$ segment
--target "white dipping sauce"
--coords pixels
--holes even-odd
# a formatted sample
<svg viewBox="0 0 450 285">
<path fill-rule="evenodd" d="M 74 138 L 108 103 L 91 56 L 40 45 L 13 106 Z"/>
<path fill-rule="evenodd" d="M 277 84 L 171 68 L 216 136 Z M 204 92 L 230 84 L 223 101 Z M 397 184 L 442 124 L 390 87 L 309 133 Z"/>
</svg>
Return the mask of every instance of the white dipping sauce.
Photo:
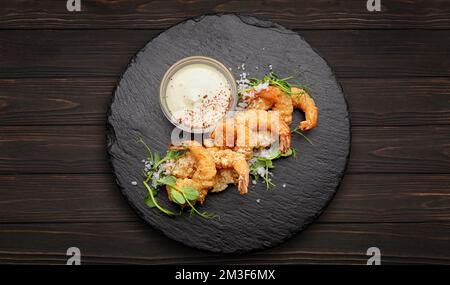
<svg viewBox="0 0 450 285">
<path fill-rule="evenodd" d="M 230 84 L 222 73 L 212 66 L 200 63 L 196 63 L 182 67 L 169 80 L 166 91 L 166 102 L 169 110 L 177 121 L 190 129 L 202 129 L 214 126 L 218 121 L 224 117 L 229 107 L 232 97 Z"/>
</svg>

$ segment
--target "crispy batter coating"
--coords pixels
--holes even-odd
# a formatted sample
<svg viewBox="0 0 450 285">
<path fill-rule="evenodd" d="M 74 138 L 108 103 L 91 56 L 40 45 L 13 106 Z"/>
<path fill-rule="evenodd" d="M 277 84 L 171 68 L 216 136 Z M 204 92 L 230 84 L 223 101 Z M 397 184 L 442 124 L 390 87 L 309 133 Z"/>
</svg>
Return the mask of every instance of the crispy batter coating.
<svg viewBox="0 0 450 285">
<path fill-rule="evenodd" d="M 237 113 L 234 117 L 226 119 L 218 125 L 216 129 L 212 132 L 211 136 L 216 146 L 241 149 L 247 151 L 266 146 L 268 145 L 260 145 L 263 141 L 260 136 L 262 132 L 266 136 L 268 131 L 273 137 L 279 138 L 279 147 L 282 152 L 285 152 L 289 150 L 291 142 L 291 133 L 289 127 L 284 120 L 283 121 L 277 112 L 254 109 L 250 109 L 245 111 Z"/>
<path fill-rule="evenodd" d="M 295 108 L 305 113 L 305 120 L 301 122 L 298 126 L 300 130 L 305 131 L 312 129 L 317 125 L 318 117 L 318 109 L 316 106 L 314 101 L 308 93 L 303 89 L 295 87 L 291 87 L 291 94 L 287 94 L 277 87 L 273 86 L 270 86 L 257 93 L 252 97 L 245 99 L 248 105 L 247 109 L 254 109 L 278 111 L 281 117 L 286 124 L 290 125 L 292 122 L 293 112 Z"/>
<path fill-rule="evenodd" d="M 318 109 L 316 106 L 314 101 L 307 92 L 303 89 L 293 87 L 291 90 L 291 97 L 294 108 L 301 110 L 305 113 L 305 121 L 300 122 L 299 126 L 300 130 L 305 131 L 312 129 L 317 126 L 318 116 Z"/>
<path fill-rule="evenodd" d="M 245 154 L 228 149 L 224 149 L 217 147 L 205 147 L 194 141 L 188 141 L 183 144 L 187 149 L 186 153 L 182 156 L 173 161 L 167 162 L 166 172 L 171 175 L 177 178 L 175 187 L 180 188 L 184 186 L 189 186 L 198 190 L 200 195 L 197 201 L 202 204 L 209 191 L 214 192 L 219 192 L 224 190 L 230 184 L 237 184 L 241 194 L 245 194 L 248 192 L 249 174 L 249 166 Z M 168 186 L 166 191 L 170 191 Z"/>
<path fill-rule="evenodd" d="M 238 184 L 238 188 L 241 194 L 245 194 L 248 193 L 249 173 L 249 165 L 246 159 L 245 154 L 234 151 L 230 149 L 207 148 L 213 158 L 217 169 L 230 169 L 235 171 L 238 176 L 237 182 Z M 233 179 L 233 183 L 237 183 Z M 224 180 L 218 181 L 223 182 Z"/>
</svg>

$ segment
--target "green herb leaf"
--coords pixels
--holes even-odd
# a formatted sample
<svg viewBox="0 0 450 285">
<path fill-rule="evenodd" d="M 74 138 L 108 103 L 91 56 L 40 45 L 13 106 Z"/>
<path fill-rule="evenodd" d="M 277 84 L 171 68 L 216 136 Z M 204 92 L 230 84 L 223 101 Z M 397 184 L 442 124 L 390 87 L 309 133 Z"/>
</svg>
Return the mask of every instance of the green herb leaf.
<svg viewBox="0 0 450 285">
<path fill-rule="evenodd" d="M 183 194 L 174 188 L 171 187 L 170 190 L 170 194 L 172 201 L 180 205 L 184 205 L 186 202 L 186 200 Z"/>
<path fill-rule="evenodd" d="M 167 160 L 169 159 L 173 159 L 178 157 L 182 155 L 185 152 L 183 151 L 173 150 L 169 150 L 168 152 L 167 150 L 166 156 Z"/>
<path fill-rule="evenodd" d="M 146 205 L 150 208 L 152 208 L 156 207 L 156 205 L 152 200 L 151 196 L 147 195 L 144 197 L 144 201 Z"/>
<path fill-rule="evenodd" d="M 279 88 L 285 93 L 290 95 L 291 93 L 291 84 L 287 81 L 293 78 L 292 76 L 287 77 L 280 79 L 275 73 L 271 72 L 270 73 L 264 76 L 262 80 L 256 80 L 250 81 L 250 85 L 255 86 L 263 82 L 268 82 L 270 86 L 275 86 Z"/>
<path fill-rule="evenodd" d="M 153 193 L 154 191 L 148 184 L 148 183 L 144 181 L 143 183 L 146 188 L 147 188 L 149 196 L 150 196 L 152 202 L 156 207 L 157 208 L 162 212 L 170 216 L 180 215 L 178 214 L 180 213 L 175 213 L 162 207 L 157 203 Z"/>
<path fill-rule="evenodd" d="M 174 187 L 176 183 L 176 178 L 173 176 L 165 176 L 161 178 L 158 180 L 158 184 L 159 183 L 163 185 L 168 185 Z"/>
<path fill-rule="evenodd" d="M 263 82 L 263 80 L 260 80 L 256 78 L 250 78 L 249 81 L 249 85 L 252 86 L 256 86 Z"/>
<path fill-rule="evenodd" d="M 161 162 L 161 157 L 159 153 L 155 152 L 157 153 L 154 153 L 153 159 L 155 164 L 157 164 L 160 160 Z"/>
<path fill-rule="evenodd" d="M 181 189 L 188 201 L 194 201 L 198 199 L 199 197 L 199 191 L 193 187 L 187 186 L 185 186 L 181 188 Z"/>
<path fill-rule="evenodd" d="M 264 160 L 256 159 L 250 166 L 250 172 L 253 174 L 257 175 L 257 169 L 261 167 L 265 168 L 265 162 Z"/>
<path fill-rule="evenodd" d="M 294 156 L 296 153 L 294 148 L 290 148 L 287 152 L 283 153 L 278 150 L 279 149 L 274 149 L 270 154 L 266 154 L 262 157 L 255 156 L 253 162 L 250 166 L 250 173 L 256 181 L 260 176 L 266 185 L 267 190 L 271 187 L 276 186 L 271 180 L 269 176 L 269 170 L 275 168 L 274 163 L 273 165 L 273 160 L 277 159 L 281 157 L 285 157 Z M 264 169 L 263 174 L 261 170 L 261 169 Z"/>
<path fill-rule="evenodd" d="M 290 151 L 290 155 L 288 156 L 291 156 L 295 158 L 297 158 L 297 152 L 295 148 L 291 148 Z"/>
<path fill-rule="evenodd" d="M 190 208 L 191 208 L 190 214 L 191 216 L 195 214 L 197 214 L 202 217 L 207 219 L 216 218 L 220 218 L 219 216 L 214 214 L 210 214 L 206 212 L 199 212 L 191 203 L 187 198 L 183 192 L 181 192 Z"/>
<path fill-rule="evenodd" d="M 279 157 L 286 157 L 295 156 L 296 154 L 296 150 L 293 148 L 291 148 L 286 152 L 285 153 L 279 152 Z"/>
<path fill-rule="evenodd" d="M 265 166 L 267 169 L 271 169 L 274 168 L 273 163 L 271 159 L 264 159 Z"/>
</svg>

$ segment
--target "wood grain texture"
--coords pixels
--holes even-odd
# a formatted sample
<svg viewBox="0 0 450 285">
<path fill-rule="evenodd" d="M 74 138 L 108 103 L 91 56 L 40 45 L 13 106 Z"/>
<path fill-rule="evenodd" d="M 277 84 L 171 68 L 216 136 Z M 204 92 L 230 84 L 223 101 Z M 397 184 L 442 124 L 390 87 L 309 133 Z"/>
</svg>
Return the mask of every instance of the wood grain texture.
<svg viewBox="0 0 450 285">
<path fill-rule="evenodd" d="M 118 77 L 125 69 L 132 56 L 161 31 L 135 30 L 66 30 L 62 31 L 48 30 L 2 30 L 0 34 L 0 78 L 42 77 L 107 76 Z M 357 78 L 379 77 L 383 78 L 416 76 L 450 76 L 450 60 L 448 50 L 450 43 L 450 30 L 395 30 L 389 31 L 373 30 L 347 30 L 327 31 L 298 31 L 330 65 L 339 78 Z M 274 66 L 275 72 L 278 66 Z"/>
<path fill-rule="evenodd" d="M 56 77 L 67 76 L 117 76 L 123 72 L 131 58 L 138 51 L 151 39 L 159 33 L 158 31 L 89 31 L 78 30 L 72 31 L 37 30 L 33 31 L 27 30 L 22 31 L 0 31 L 0 67 L 0 77 L 44 77 L 52 75 Z"/>
<path fill-rule="evenodd" d="M 353 126 L 400 126 L 431 125 L 450 124 L 450 78 L 422 78 L 372 79 L 342 79 L 341 83 L 347 98 L 351 115 Z"/>
<path fill-rule="evenodd" d="M 106 149 L 106 140 L 105 127 L 74 126 L 52 127 L 41 126 L 39 127 L 4 127 L 0 128 L 0 168 L 7 172 L 53 173 L 63 173 L 67 172 L 86 173 L 110 172 L 110 168 L 107 160 Z"/>
<path fill-rule="evenodd" d="M 106 151 L 105 127 L 101 126 L 42 126 L 38 128 L 31 126 L 1 126 L 0 131 L 0 173 L 6 174 L 15 173 L 110 173 L 110 168 L 107 160 Z M 449 150 L 448 137 L 450 126 L 419 126 L 415 127 L 352 127 L 352 147 L 350 160 L 347 173 L 449 173 Z M 298 150 L 300 157 L 302 149 Z"/>
<path fill-rule="evenodd" d="M 368 13 L 363 0 L 338 1 L 274 0 L 261 1 L 189 0 L 83 1 L 83 13 L 67 13 L 64 1 L 26 1 L 4 0 L 0 2 L 0 79 L 0 122 L 0 194 L 0 263 L 65 264 L 65 250 L 71 246 L 81 246 L 83 263 L 171 264 L 190 263 L 312 263 L 329 264 L 343 263 L 366 264 L 365 252 L 369 246 L 380 246 L 382 253 L 382 263 L 450 264 L 449 222 L 448 127 L 426 125 L 449 125 L 449 67 L 450 8 L 446 0 L 382 0 L 382 13 Z M 165 29 L 189 17 L 215 12 L 237 12 L 267 19 L 298 31 L 330 64 L 337 73 L 348 99 L 353 123 L 353 149 L 349 170 L 337 195 L 321 218 L 303 234 L 274 249 L 243 256 L 218 256 L 192 250 L 166 238 L 139 221 L 118 192 L 109 172 L 104 149 L 104 119 L 113 86 L 133 55 L 150 40 Z"/>
<path fill-rule="evenodd" d="M 111 100 L 111 94 L 117 82 L 115 78 L 105 77 L 95 78 L 44 78 L 0 79 L 0 125 L 105 125 L 107 108 Z M 345 78 L 340 81 L 349 104 L 353 126 L 401 126 L 450 124 L 450 78 L 389 78 L 379 79 Z"/>
<path fill-rule="evenodd" d="M 366 8 L 366 1 L 354 0 L 341 1 L 271 0 L 262 1 L 256 0 L 245 1 L 205 0 L 168 0 L 150 1 L 146 0 L 130 1 L 110 1 L 96 0 L 82 1 L 82 12 L 76 13 L 69 13 L 66 9 L 65 0 L 58 3 L 52 0 L 28 1 L 3 0 L 0 5 L 0 28 L 29 29 L 48 29 L 81 28 L 85 29 L 100 28 L 117 28 L 162 29 L 167 28 L 187 18 L 204 14 L 215 13 L 236 13 L 249 14 L 277 22 L 291 29 L 348 29 L 449 28 L 450 24 L 448 3 L 444 0 L 425 1 L 387 0 L 382 0 L 382 12 L 369 13 Z"/>
<path fill-rule="evenodd" d="M 111 175 L 107 174 L 77 175 L 44 175 L 0 175 L 0 223 L 38 223 L 115 222 L 138 221 L 138 217 L 131 209 L 123 198 Z M 331 203 L 316 223 L 377 223 L 388 222 L 403 223 L 450 222 L 449 206 L 450 198 L 450 177 L 446 175 L 437 175 L 433 174 L 425 175 L 360 174 L 354 175 L 350 174 L 345 176 L 342 185 Z"/>
<path fill-rule="evenodd" d="M 0 79 L 0 125 L 105 125 L 107 109 L 111 100 L 111 95 L 117 80 L 113 78 L 39 78 L 37 79 L 29 78 L 27 79 Z"/>
<path fill-rule="evenodd" d="M 359 264 L 364 265 L 367 261 L 366 251 L 369 247 L 376 246 L 380 248 L 382 257 L 382 264 L 450 264 L 449 249 L 450 225 L 437 223 L 379 224 L 314 224 L 304 232 L 276 248 L 244 255 L 220 255 L 207 253 L 192 249 L 170 240 L 151 229 L 142 222 L 87 224 L 20 224 L 2 225 L 0 232 L 0 263 L 19 264 L 65 264 L 67 259 L 66 252 L 67 248 L 74 246 L 80 247 L 82 264 L 98 264 L 102 263 L 117 264 L 236 264 Z"/>
<path fill-rule="evenodd" d="M 449 128 L 446 126 L 423 126 L 419 127 L 390 127 L 370 128 L 358 127 L 352 128 L 352 149 L 348 172 L 353 173 L 368 173 L 372 172 L 387 173 L 393 172 L 400 173 L 448 173 L 450 170 L 448 166 L 450 154 L 448 140 Z"/>
</svg>

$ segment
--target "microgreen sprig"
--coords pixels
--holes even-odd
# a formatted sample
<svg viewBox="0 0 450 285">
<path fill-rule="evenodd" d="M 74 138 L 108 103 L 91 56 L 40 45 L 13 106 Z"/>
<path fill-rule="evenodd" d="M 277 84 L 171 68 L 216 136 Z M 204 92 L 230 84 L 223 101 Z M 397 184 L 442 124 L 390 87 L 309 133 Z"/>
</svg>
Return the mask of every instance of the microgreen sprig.
<svg viewBox="0 0 450 285">
<path fill-rule="evenodd" d="M 143 144 L 148 153 L 148 164 L 152 167 L 144 172 L 145 180 L 142 182 L 147 190 L 147 194 L 144 198 L 145 204 L 150 208 L 156 208 L 162 212 L 170 216 L 176 216 L 181 214 L 182 210 L 177 213 L 167 209 L 158 204 L 156 197 L 158 193 L 158 188 L 163 186 L 168 188 L 168 193 L 171 201 L 181 206 L 188 205 L 190 208 L 191 215 L 197 214 L 204 218 L 214 218 L 219 216 L 205 212 L 198 211 L 194 206 L 192 202 L 197 200 L 199 197 L 199 191 L 193 187 L 188 186 L 178 187 L 176 185 L 176 177 L 167 174 L 160 169 L 164 163 L 170 160 L 178 158 L 185 153 L 186 150 L 168 150 L 165 156 L 161 157 L 158 152 L 152 152 L 149 146 L 141 138 L 137 141 L 142 144 Z M 148 182 L 152 182 L 150 187 Z"/>
<path fill-rule="evenodd" d="M 186 200 L 186 201 L 190 208 L 191 208 L 190 213 L 191 216 L 195 214 L 197 214 L 202 217 L 206 219 L 211 219 L 216 218 L 220 219 L 220 217 L 219 215 L 207 213 L 206 211 L 202 212 L 200 212 L 193 206 L 189 200 L 185 196 Z M 184 192 L 182 192 L 183 196 L 185 195 Z"/>
<path fill-rule="evenodd" d="M 240 102 L 244 94 L 250 92 L 257 86 L 261 84 L 267 84 L 271 86 L 275 86 L 281 89 L 285 93 L 289 95 L 293 95 L 291 89 L 293 87 L 300 88 L 304 90 L 309 93 L 310 93 L 307 87 L 299 84 L 294 84 L 288 81 L 294 77 L 292 76 L 285 77 L 280 79 L 275 73 L 271 72 L 267 74 L 261 79 L 255 78 L 248 78 L 248 84 L 250 87 L 239 91 L 238 96 Z"/>
<path fill-rule="evenodd" d="M 170 216 L 174 216 L 179 215 L 181 214 L 181 210 L 180 213 L 176 213 L 172 211 L 168 210 L 164 208 L 158 204 L 155 198 L 155 194 L 154 193 L 155 189 L 151 188 L 148 184 L 148 183 L 144 181 L 143 183 L 146 188 L 147 188 L 151 203 L 150 203 L 148 198 L 144 198 L 144 201 L 147 203 L 145 204 L 151 208 L 155 207 L 159 209 L 162 212 Z"/>
<path fill-rule="evenodd" d="M 277 87 L 285 93 L 290 95 L 292 93 L 291 90 L 292 87 L 298 87 L 303 88 L 302 86 L 290 83 L 287 81 L 293 78 L 293 76 L 289 76 L 284 78 L 279 78 L 275 73 L 271 72 L 270 73 L 264 76 L 263 79 L 251 78 L 249 80 L 249 85 L 253 87 L 263 83 L 267 83 L 271 86 L 275 86 Z M 244 90 L 244 92 L 247 91 L 247 92 L 251 90 L 251 88 L 247 89 L 249 90 Z"/>
<path fill-rule="evenodd" d="M 210 214 L 206 212 L 201 212 L 197 210 L 191 202 L 196 201 L 199 197 L 199 191 L 195 188 L 190 186 L 176 187 L 176 178 L 173 176 L 167 176 L 160 180 L 160 183 L 164 184 L 170 187 L 169 194 L 172 201 L 181 206 L 186 204 L 190 207 L 190 211 L 191 215 L 196 214 L 202 217 L 207 219 L 214 218 L 219 218 L 219 216 L 214 214 Z"/>
<path fill-rule="evenodd" d="M 276 186 L 271 180 L 270 177 L 269 170 L 275 168 L 273 164 L 273 160 L 275 160 L 281 157 L 289 157 L 291 156 L 296 157 L 296 152 L 294 148 L 290 148 L 287 152 L 284 153 L 278 150 L 275 150 L 263 156 L 255 156 L 252 160 L 254 161 L 250 165 L 250 173 L 253 177 L 253 179 L 257 181 L 259 176 L 262 178 L 266 186 L 266 189 L 270 189 Z"/>
<path fill-rule="evenodd" d="M 176 213 L 167 209 L 166 209 L 159 205 L 156 199 L 156 195 L 158 194 L 158 186 L 162 186 L 165 185 L 165 180 L 168 176 L 163 172 L 159 169 L 163 163 L 171 159 L 181 156 L 183 152 L 179 151 L 169 150 L 164 157 L 161 157 L 159 153 L 151 151 L 147 144 L 141 139 L 137 141 L 142 144 L 143 144 L 148 153 L 148 162 L 151 167 L 150 169 L 146 169 L 147 172 L 144 171 L 145 180 L 142 182 L 147 190 L 147 194 L 144 198 L 145 204 L 150 208 L 155 208 L 155 207 L 165 214 L 172 216 L 179 215 L 181 213 Z M 159 178 L 154 176 L 159 172 Z M 151 180 L 152 182 L 152 186 L 148 185 Z M 152 181 L 156 179 L 155 183 Z"/>
<path fill-rule="evenodd" d="M 310 139 L 298 128 L 295 129 L 291 132 L 294 133 L 301 135 L 309 144 L 314 145 L 311 139 Z"/>
</svg>

